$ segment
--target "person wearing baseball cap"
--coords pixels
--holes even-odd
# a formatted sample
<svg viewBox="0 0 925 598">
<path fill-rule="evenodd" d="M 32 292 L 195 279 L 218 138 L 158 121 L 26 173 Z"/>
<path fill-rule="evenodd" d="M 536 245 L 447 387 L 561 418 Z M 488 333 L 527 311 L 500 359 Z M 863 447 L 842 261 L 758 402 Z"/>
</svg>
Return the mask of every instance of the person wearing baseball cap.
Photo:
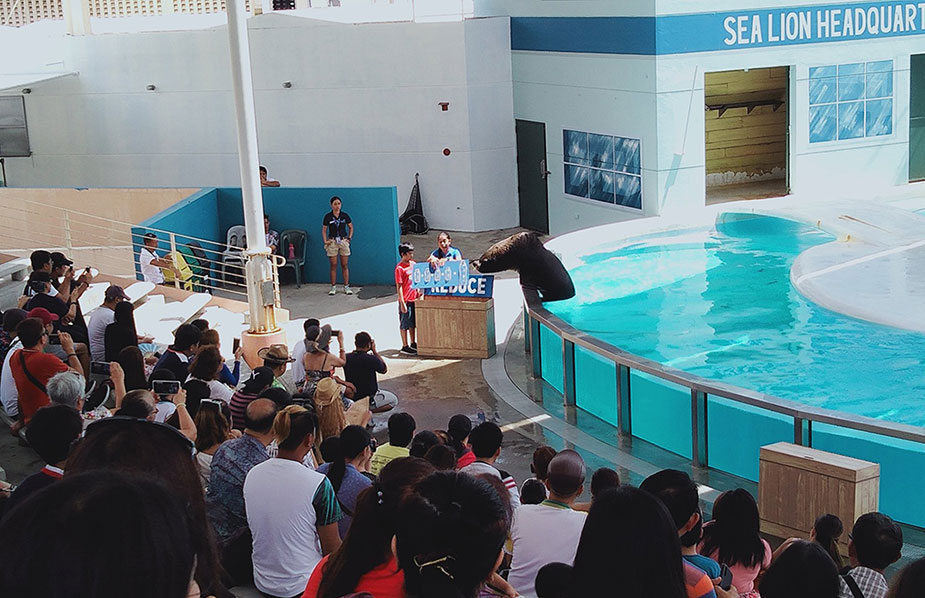
<svg viewBox="0 0 925 598">
<path fill-rule="evenodd" d="M 124 300 L 129 300 L 121 286 L 111 285 L 106 289 L 103 304 L 92 313 L 88 327 L 89 345 L 92 361 L 105 361 L 105 331 L 107 326 L 115 321 L 115 305 Z"/>
<path fill-rule="evenodd" d="M 538 505 L 523 505 L 515 509 L 510 533 L 512 562 L 508 581 L 523 597 L 536 596 L 534 583 L 539 570 L 548 563 L 559 562 L 571 564 L 574 560 L 582 530 L 586 519 L 586 514 L 572 509 L 572 505 L 583 492 L 586 470 L 582 457 L 574 450 L 566 449 L 556 454 L 549 463 L 547 470 L 546 486 L 550 496 Z"/>
<path fill-rule="evenodd" d="M 289 364 L 295 360 L 289 354 L 288 347 L 284 344 L 275 344 L 260 349 L 257 354 L 263 361 L 263 365 L 272 369 L 274 374 L 274 380 L 271 387 L 280 388 L 288 392 L 292 395 L 298 392 L 295 384 L 291 377 L 285 375 Z"/>
</svg>

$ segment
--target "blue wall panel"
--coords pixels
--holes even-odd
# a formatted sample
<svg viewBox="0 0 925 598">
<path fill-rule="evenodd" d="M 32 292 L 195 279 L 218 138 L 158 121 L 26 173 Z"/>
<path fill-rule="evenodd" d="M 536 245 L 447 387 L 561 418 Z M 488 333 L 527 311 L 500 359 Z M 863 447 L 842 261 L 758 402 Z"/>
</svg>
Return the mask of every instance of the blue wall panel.
<svg viewBox="0 0 925 598">
<path fill-rule="evenodd" d="M 617 425 L 616 366 L 612 361 L 602 358 L 593 352 L 576 345 L 575 350 L 576 405 L 580 408 L 615 426 Z"/>
<path fill-rule="evenodd" d="M 755 481 L 759 480 L 759 447 L 781 441 L 793 442 L 793 419 L 788 417 L 715 397 L 708 397 L 708 455 L 710 467 L 718 469 Z"/>
<path fill-rule="evenodd" d="M 686 388 L 662 381 L 650 375 L 633 371 L 631 375 L 630 387 L 631 394 L 632 429 L 633 435 L 690 459 L 692 446 L 691 423 L 691 405 L 690 392 Z"/>
<path fill-rule="evenodd" d="M 308 235 L 308 250 L 305 271 L 305 281 L 319 283 L 329 281 L 329 264 L 321 239 L 321 224 L 324 214 L 330 211 L 330 198 L 337 194 L 343 201 L 343 210 L 351 216 L 355 229 L 349 264 L 352 285 L 371 284 L 394 285 L 394 269 L 399 259 L 397 251 L 399 236 L 397 192 L 394 187 L 369 188 L 263 188 L 264 212 L 270 216 L 272 228 L 280 232 L 287 229 L 305 230 Z M 142 223 L 132 231 L 142 235 L 146 227 L 161 229 L 224 243 L 228 227 L 244 224 L 240 189 L 220 188 L 202 190 Z M 165 252 L 170 247 L 162 241 L 161 248 Z"/>
<path fill-rule="evenodd" d="M 540 329 L 541 358 L 542 378 L 560 393 L 564 392 L 563 384 L 562 342 L 560 337 L 554 332 L 545 326 L 541 324 Z"/>
<path fill-rule="evenodd" d="M 925 494 L 925 478 L 920 473 L 925 470 L 925 447 L 917 443 L 875 435 L 858 431 L 840 429 L 834 426 L 816 423 L 813 427 L 813 448 L 851 457 L 879 463 L 881 468 L 880 489 L 880 510 L 901 522 L 920 527 L 925 527 L 925 512 L 922 508 L 922 498 Z"/>
<path fill-rule="evenodd" d="M 216 190 L 212 188 L 201 190 L 146 220 L 132 228 L 132 241 L 135 246 L 135 258 L 136 278 L 142 279 L 138 257 L 143 235 L 151 228 L 174 232 L 178 243 L 185 243 L 191 240 L 186 235 L 193 238 L 224 241 L 224 234 L 220 224 Z M 157 232 L 159 239 L 159 250 L 163 253 L 171 251 L 167 233 Z M 207 243 L 201 243 L 210 259 L 219 259 L 218 255 L 210 251 L 214 247 Z"/>
</svg>

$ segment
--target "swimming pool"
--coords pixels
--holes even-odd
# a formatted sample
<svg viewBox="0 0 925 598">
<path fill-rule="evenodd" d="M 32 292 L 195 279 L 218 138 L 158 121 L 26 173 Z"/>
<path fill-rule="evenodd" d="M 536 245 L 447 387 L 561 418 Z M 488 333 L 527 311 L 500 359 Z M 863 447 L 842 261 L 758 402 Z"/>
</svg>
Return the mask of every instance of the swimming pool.
<svg viewBox="0 0 925 598">
<path fill-rule="evenodd" d="M 692 374 L 809 405 L 910 425 L 925 426 L 925 411 L 918 406 L 925 396 L 925 335 L 870 323 L 827 310 L 802 297 L 790 282 L 790 266 L 802 251 L 834 239 L 828 234 L 803 224 L 766 216 L 723 214 L 716 226 L 638 236 L 597 246 L 593 252 L 566 256 L 578 295 L 571 300 L 543 305 L 555 316 L 578 329 L 623 350 Z M 813 422 L 811 436 L 812 447 L 881 463 L 881 508 L 903 522 L 925 527 L 925 513 L 917 499 L 925 490 L 925 480 L 909 474 L 925 469 L 925 447 L 919 443 Z M 759 447 L 778 441 L 794 441 L 793 418 L 711 395 L 705 400 L 710 419 L 704 446 L 709 448 L 709 466 L 757 481 Z M 692 457 L 691 390 L 633 369 L 630 374 L 632 434 L 686 457 Z M 570 367 L 558 332 L 542 323 L 538 327 L 542 377 L 562 393 L 564 368 L 573 367 L 575 405 L 616 426 L 617 422 L 617 371 L 614 362 L 576 344 Z"/>
</svg>

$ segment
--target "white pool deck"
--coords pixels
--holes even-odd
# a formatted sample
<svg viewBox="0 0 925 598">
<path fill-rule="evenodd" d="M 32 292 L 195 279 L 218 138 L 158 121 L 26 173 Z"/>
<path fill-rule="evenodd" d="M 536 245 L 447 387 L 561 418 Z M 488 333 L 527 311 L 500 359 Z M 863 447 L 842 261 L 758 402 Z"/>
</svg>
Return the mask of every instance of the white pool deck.
<svg viewBox="0 0 925 598">
<path fill-rule="evenodd" d="M 778 217 L 808 224 L 833 235 L 836 240 L 808 249 L 797 257 L 791 270 L 791 281 L 801 294 L 827 309 L 853 317 L 903 329 L 925 332 L 925 219 L 925 215 L 913 213 L 925 209 L 925 184 L 899 188 L 895 194 L 875 197 L 840 198 L 829 201 L 797 196 L 733 202 L 709 206 L 695 213 L 608 225 L 597 228 L 600 246 L 609 245 L 612 250 L 614 240 L 714 224 L 728 214 L 752 214 Z M 589 231 L 580 231 L 552 239 L 547 246 L 560 255 L 568 268 L 574 266 L 574 247 L 581 245 L 583 254 L 594 253 L 595 247 L 587 247 Z M 582 237 L 577 244 L 575 234 Z"/>
</svg>

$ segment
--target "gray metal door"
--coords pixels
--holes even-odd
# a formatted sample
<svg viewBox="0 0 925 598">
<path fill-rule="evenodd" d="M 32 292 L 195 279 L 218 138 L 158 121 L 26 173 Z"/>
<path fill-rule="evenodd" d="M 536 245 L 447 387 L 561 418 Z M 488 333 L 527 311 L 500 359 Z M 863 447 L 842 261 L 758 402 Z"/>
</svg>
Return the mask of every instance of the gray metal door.
<svg viewBox="0 0 925 598">
<path fill-rule="evenodd" d="M 549 233 L 548 212 L 548 196 L 547 181 L 549 173 L 546 160 L 546 138 L 545 123 L 522 120 L 515 120 L 517 151 L 518 187 L 520 222 L 521 227 L 545 233 Z"/>
</svg>

